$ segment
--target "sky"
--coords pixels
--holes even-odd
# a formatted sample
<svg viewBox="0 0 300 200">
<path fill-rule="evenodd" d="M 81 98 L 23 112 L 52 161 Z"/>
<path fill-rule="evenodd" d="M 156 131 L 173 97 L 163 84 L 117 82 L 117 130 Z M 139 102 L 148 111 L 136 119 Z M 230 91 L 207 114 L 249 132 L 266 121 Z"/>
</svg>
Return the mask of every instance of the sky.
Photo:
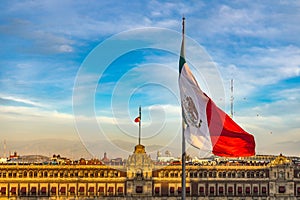
<svg viewBox="0 0 300 200">
<path fill-rule="evenodd" d="M 230 80 L 234 79 L 234 120 L 244 129 L 255 136 L 257 154 L 271 154 L 300 155 L 300 37 L 300 1 L 288 1 L 154 1 L 75 1 L 15 1 L 1 1 L 0 26 L 0 140 L 9 144 L 18 141 L 29 143 L 39 140 L 58 140 L 79 141 L 94 156 L 102 155 L 105 150 L 113 156 L 128 155 L 133 151 L 133 145 L 137 144 L 138 126 L 134 121 L 138 114 L 138 107 L 142 106 L 142 143 L 151 150 L 147 153 L 163 152 L 169 149 L 176 155 L 180 154 L 181 136 L 181 114 L 178 84 L 178 63 L 180 47 L 182 15 L 187 19 L 185 28 L 187 40 L 186 51 L 187 60 L 200 86 L 226 113 L 230 114 Z M 196 156 L 201 156 L 194 148 L 188 147 L 187 152 Z"/>
</svg>

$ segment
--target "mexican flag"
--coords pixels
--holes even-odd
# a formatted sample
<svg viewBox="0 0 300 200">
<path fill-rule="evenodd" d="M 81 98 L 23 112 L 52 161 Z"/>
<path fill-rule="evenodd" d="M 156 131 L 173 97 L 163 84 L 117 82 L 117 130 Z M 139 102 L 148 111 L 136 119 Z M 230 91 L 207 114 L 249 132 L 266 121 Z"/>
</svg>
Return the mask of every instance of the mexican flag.
<svg viewBox="0 0 300 200">
<path fill-rule="evenodd" d="M 244 130 L 236 123 L 210 99 L 200 88 L 188 65 L 187 64 L 185 59 L 184 32 L 183 34 L 181 52 L 179 63 L 179 84 L 183 119 L 184 119 L 186 126 L 184 132 L 186 140 L 193 146 L 202 150 L 212 152 L 214 155 L 228 157 L 242 157 L 255 155 L 255 141 L 253 136 Z"/>
</svg>

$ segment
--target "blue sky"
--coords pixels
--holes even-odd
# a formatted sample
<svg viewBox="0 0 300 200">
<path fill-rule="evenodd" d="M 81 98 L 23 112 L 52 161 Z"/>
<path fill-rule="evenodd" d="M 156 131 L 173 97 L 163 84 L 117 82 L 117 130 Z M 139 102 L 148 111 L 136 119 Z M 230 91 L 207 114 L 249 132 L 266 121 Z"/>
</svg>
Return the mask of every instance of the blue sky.
<svg viewBox="0 0 300 200">
<path fill-rule="evenodd" d="M 234 120 L 246 130 L 255 136 L 258 154 L 280 154 L 299 155 L 300 135 L 300 85 L 300 28 L 299 24 L 300 12 L 300 5 L 299 1 L 164 1 L 133 1 L 129 2 L 117 1 L 3 1 L 0 6 L 0 36 L 1 40 L 0 57 L 0 113 L 1 141 L 49 139 L 54 138 L 73 140 L 81 140 L 92 153 L 100 151 L 101 147 L 94 149 L 88 145 L 90 141 L 107 140 L 114 145 L 106 151 L 125 151 L 112 141 L 119 140 L 136 143 L 137 125 L 131 121 L 137 116 L 139 104 L 143 107 L 143 141 L 145 145 L 157 145 L 175 149 L 180 145 L 180 110 L 177 81 L 178 54 L 180 49 L 180 41 L 176 34 L 180 34 L 182 14 L 186 16 L 186 35 L 199 44 L 204 50 L 200 55 L 192 46 L 186 46 L 191 67 L 203 90 L 210 94 L 216 103 L 230 114 L 230 79 L 234 78 Z M 117 40 L 116 44 L 97 54 L 97 64 L 106 57 L 106 53 L 119 51 L 118 41 L 129 39 L 129 43 L 144 47 L 149 40 L 172 45 L 173 52 L 157 48 L 159 45 L 148 48 L 142 48 L 121 54 L 107 66 L 97 66 L 90 72 L 82 75 L 81 71 L 105 41 Z M 89 101 L 94 110 L 90 113 L 76 112 L 76 101 L 74 110 L 74 99 L 82 97 L 73 95 L 76 88 L 76 80 L 86 81 L 95 80 L 91 86 L 89 82 L 83 82 L 77 94 L 82 94 L 89 89 L 95 91 Z M 211 59 L 214 67 L 216 79 L 201 72 L 203 65 L 200 57 L 204 55 Z M 152 31 L 160 32 L 168 29 L 174 37 L 174 41 L 166 36 L 151 38 Z M 222 88 L 221 92 L 214 96 L 214 91 Z M 137 37 L 141 33 L 146 33 L 145 38 Z M 98 72 L 99 68 L 104 69 L 103 73 Z M 131 34 L 127 39 L 126 32 Z"/>
</svg>

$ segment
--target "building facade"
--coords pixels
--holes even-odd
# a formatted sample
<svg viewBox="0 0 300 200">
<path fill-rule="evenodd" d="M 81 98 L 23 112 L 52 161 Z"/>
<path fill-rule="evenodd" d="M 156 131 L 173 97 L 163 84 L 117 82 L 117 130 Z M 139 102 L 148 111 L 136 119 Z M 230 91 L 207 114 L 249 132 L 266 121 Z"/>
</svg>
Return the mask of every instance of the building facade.
<svg viewBox="0 0 300 200">
<path fill-rule="evenodd" d="M 133 154 L 129 156 L 125 165 L 118 165 L 114 166 L 85 164 L 67 165 L 13 164 L 0 164 L 0 198 L 7 199 L 38 198 L 53 199 L 180 199 L 182 190 L 181 187 L 181 165 L 170 165 L 164 166 L 156 164 L 147 154 L 143 145 L 136 145 Z M 269 162 L 239 161 L 214 162 L 198 165 L 192 163 L 186 166 L 186 191 L 187 199 L 199 200 L 222 199 L 229 199 L 233 200 L 238 199 L 265 199 L 300 200 L 300 166 L 285 156 L 279 155 Z"/>
</svg>

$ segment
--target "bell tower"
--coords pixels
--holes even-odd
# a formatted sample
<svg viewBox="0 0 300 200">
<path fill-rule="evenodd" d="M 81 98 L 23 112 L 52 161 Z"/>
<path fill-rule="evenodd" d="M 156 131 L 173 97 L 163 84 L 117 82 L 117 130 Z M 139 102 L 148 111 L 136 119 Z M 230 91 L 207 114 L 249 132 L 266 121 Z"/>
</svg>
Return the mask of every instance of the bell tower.
<svg viewBox="0 0 300 200">
<path fill-rule="evenodd" d="M 152 178 L 152 170 L 154 166 L 149 154 L 148 156 L 146 153 L 145 148 L 146 147 L 141 144 L 141 106 L 139 109 L 139 120 L 136 118 L 135 122 L 139 121 L 139 135 L 138 144 L 135 146 L 133 154 L 129 156 L 126 164 L 127 174 L 126 188 L 127 192 L 126 192 L 128 196 L 152 196 L 152 187 L 153 183 Z"/>
</svg>

